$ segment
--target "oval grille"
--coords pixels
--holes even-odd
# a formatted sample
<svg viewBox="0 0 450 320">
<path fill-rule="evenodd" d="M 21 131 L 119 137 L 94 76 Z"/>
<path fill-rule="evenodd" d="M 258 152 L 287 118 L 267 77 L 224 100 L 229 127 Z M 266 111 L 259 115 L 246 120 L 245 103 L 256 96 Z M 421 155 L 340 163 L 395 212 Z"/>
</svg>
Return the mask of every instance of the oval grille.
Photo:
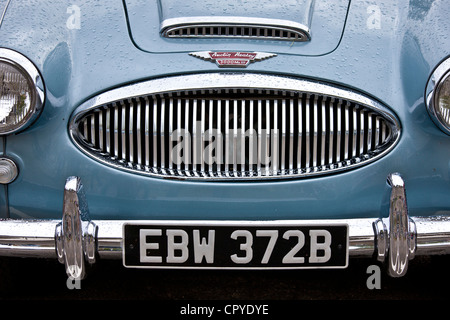
<svg viewBox="0 0 450 320">
<path fill-rule="evenodd" d="M 156 176 L 201 179 L 252 179 L 301 177 L 347 169 L 374 160 L 389 150 L 397 140 L 400 132 L 396 120 L 381 107 L 365 97 L 358 103 L 355 94 L 321 84 L 289 79 L 301 87 L 296 90 L 261 86 L 255 87 L 255 83 L 247 88 L 240 85 L 232 86 L 234 75 L 216 75 L 220 79 L 227 79 L 225 86 L 220 86 L 220 81 L 215 83 L 213 88 L 203 87 L 163 90 L 155 89 L 150 80 L 147 84 L 151 87 L 141 86 L 138 90 L 147 94 L 132 95 L 118 99 L 113 95 L 104 102 L 104 97 L 87 103 L 87 107 L 82 107 L 72 123 L 71 132 L 78 145 L 90 155 L 108 164 L 132 171 Z M 236 78 L 240 84 L 245 77 L 258 81 L 267 77 L 281 80 L 285 78 L 266 76 L 247 75 Z M 321 90 L 301 90 L 307 84 Z M 177 77 L 171 79 L 178 83 L 188 79 Z"/>
</svg>

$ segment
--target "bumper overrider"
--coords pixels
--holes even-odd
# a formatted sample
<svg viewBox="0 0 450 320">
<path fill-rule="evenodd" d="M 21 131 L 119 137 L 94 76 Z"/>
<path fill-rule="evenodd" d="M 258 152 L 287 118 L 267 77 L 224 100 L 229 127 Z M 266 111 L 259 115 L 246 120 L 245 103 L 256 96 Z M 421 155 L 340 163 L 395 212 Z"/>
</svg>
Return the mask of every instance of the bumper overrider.
<svg viewBox="0 0 450 320">
<path fill-rule="evenodd" d="M 65 267 L 67 275 L 73 279 L 85 279 L 87 268 L 99 259 L 123 259 L 124 244 L 123 227 L 128 221 L 120 220 L 91 220 L 81 181 L 78 177 L 69 177 L 66 182 L 64 191 L 63 214 L 61 220 L 34 220 L 4 219 L 0 220 L 0 256 L 42 258 L 57 258 Z M 409 217 L 408 212 L 405 183 L 399 173 L 392 173 L 387 178 L 387 185 L 384 203 L 381 207 L 380 218 L 376 219 L 369 218 L 353 219 L 320 220 L 320 224 L 346 224 L 348 228 L 348 257 L 372 257 L 386 264 L 388 274 L 393 277 L 400 277 L 406 274 L 409 261 L 417 255 L 435 255 L 450 254 L 450 216 Z M 302 220 L 302 224 L 315 224 L 318 220 Z"/>
</svg>

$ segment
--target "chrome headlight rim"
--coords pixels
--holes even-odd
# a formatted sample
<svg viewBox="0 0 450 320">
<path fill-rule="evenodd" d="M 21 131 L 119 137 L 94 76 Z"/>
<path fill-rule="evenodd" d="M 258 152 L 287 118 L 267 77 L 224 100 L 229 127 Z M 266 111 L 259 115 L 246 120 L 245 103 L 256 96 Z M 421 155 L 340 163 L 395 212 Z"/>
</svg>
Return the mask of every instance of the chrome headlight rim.
<svg viewBox="0 0 450 320">
<path fill-rule="evenodd" d="M 42 110 L 44 105 L 45 95 L 44 85 L 42 77 L 36 66 L 26 57 L 22 54 L 11 49 L 5 48 L 0 48 L 0 63 L 5 63 L 18 70 L 27 81 L 30 87 L 30 93 L 32 94 L 30 106 L 30 110 L 25 117 L 14 126 L 10 128 L 0 128 L 0 136 L 8 135 L 22 131 L 36 121 Z"/>
<path fill-rule="evenodd" d="M 446 80 L 450 79 L 450 56 L 448 58 L 442 61 L 436 68 L 431 75 L 428 81 L 426 88 L 425 97 L 427 109 L 429 114 L 433 121 L 438 127 L 442 131 L 448 135 L 450 135 L 450 123 L 443 122 L 442 116 L 439 110 L 439 94 L 442 87 Z"/>
</svg>

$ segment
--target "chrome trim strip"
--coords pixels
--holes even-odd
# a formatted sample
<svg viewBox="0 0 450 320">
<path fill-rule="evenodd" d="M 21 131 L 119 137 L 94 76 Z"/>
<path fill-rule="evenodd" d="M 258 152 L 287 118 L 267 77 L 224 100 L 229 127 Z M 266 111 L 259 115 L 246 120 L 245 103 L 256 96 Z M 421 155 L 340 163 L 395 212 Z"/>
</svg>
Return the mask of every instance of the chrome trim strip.
<svg viewBox="0 0 450 320">
<path fill-rule="evenodd" d="M 240 73 L 214 73 L 210 74 L 195 74 L 155 79 L 111 90 L 89 100 L 76 109 L 72 118 L 69 129 L 72 140 L 83 152 L 105 164 L 130 172 L 164 178 L 167 171 L 157 172 L 158 161 L 162 161 L 160 168 L 165 169 L 164 154 L 157 155 L 157 144 L 158 136 L 163 137 L 165 133 L 163 110 L 165 106 L 165 99 L 161 100 L 161 110 L 158 112 L 157 96 L 161 94 L 202 90 L 220 90 L 225 93 L 229 90 L 253 90 L 257 91 L 261 89 L 297 92 L 307 95 L 305 106 L 300 97 L 298 101 L 299 111 L 298 117 L 305 122 L 306 128 L 300 123 L 299 138 L 304 139 L 306 154 L 300 156 L 305 158 L 308 170 L 287 175 L 273 174 L 273 170 L 278 168 L 280 159 L 275 155 L 273 168 L 267 167 L 259 178 L 265 179 L 285 177 L 292 178 L 335 172 L 363 165 L 380 158 L 391 150 L 399 140 L 401 131 L 400 124 L 394 114 L 381 104 L 374 100 L 355 92 L 319 82 L 280 76 Z M 114 121 L 117 129 L 118 125 L 118 101 L 148 96 L 152 96 L 153 102 L 153 168 L 141 169 L 100 158 L 96 155 L 95 150 L 89 150 L 83 144 L 78 132 L 78 122 L 89 112 L 95 109 L 109 104 L 116 106 L 114 110 Z M 350 134 L 349 130 L 350 112 L 349 108 L 350 103 L 359 104 L 376 112 L 388 122 L 391 129 L 391 136 L 390 143 L 382 152 L 374 154 L 371 158 L 360 161 L 351 161 L 341 162 L 340 153 L 343 147 L 346 156 L 349 155 Z M 319 109 L 323 111 L 323 101 L 322 107 L 318 105 L 317 95 L 339 100 L 337 107 L 337 128 L 336 161 L 337 165 L 325 166 L 324 158 L 318 167 L 317 154 L 325 151 L 323 142 L 320 150 L 318 149 L 319 137 L 323 132 L 319 132 Z M 229 123 L 230 110 L 234 115 L 231 133 L 225 128 L 225 134 L 226 138 L 231 134 L 237 139 L 237 130 L 238 102 L 225 98 L 225 123 Z M 194 98 L 192 107 L 186 105 L 186 109 L 193 108 L 193 115 L 197 114 L 197 108 L 201 108 L 201 127 L 194 126 L 192 140 L 196 141 L 197 135 L 204 134 L 205 126 L 204 111 L 205 103 Z M 185 174 L 171 175 L 170 178 L 185 179 L 199 178 L 208 180 L 255 179 L 253 175 L 242 177 L 221 177 L 204 175 L 200 177 L 190 177 L 191 173 L 187 172 Z M 258 109 L 266 113 L 267 128 L 271 128 L 270 100 L 258 100 Z M 257 164 L 259 170 L 262 163 L 267 163 L 268 151 L 260 153 Z M 225 156 L 224 163 L 232 165 L 237 170 L 236 149 L 232 160 Z M 278 115 L 278 107 L 274 114 L 276 126 L 279 117 L 283 117 L 286 106 L 281 104 L 282 114 Z M 114 142 L 114 155 L 118 158 L 118 137 L 115 131 Z M 193 157 L 194 164 L 198 162 L 197 156 L 201 156 L 202 152 L 195 150 L 196 145 L 194 142 Z M 344 145 L 340 146 L 341 129 L 345 130 Z M 347 119 L 345 129 L 341 127 L 341 116 Z M 266 131 L 265 138 L 270 146 L 271 133 Z M 161 112 L 161 117 L 158 130 L 157 115 Z M 311 94 L 316 95 L 313 101 L 309 98 Z M 225 175 L 228 175 L 228 166 L 225 166 Z M 342 99 L 346 100 L 346 106 L 342 105 Z M 261 127 L 261 117 L 258 121 L 258 127 Z M 352 145 L 356 146 L 356 136 Z M 377 118 L 377 131 L 380 125 Z M 374 138 L 379 141 L 379 134 Z M 231 146 L 225 145 L 227 151 Z M 279 106 L 276 98 L 275 105 Z M 304 143 L 301 139 L 299 144 Z"/>
<path fill-rule="evenodd" d="M 256 39 L 261 38 L 267 38 L 279 40 L 302 41 L 309 41 L 311 38 L 311 32 L 308 27 L 300 23 L 289 20 L 266 18 L 250 17 L 228 16 L 200 16 L 196 17 L 170 18 L 162 21 L 160 27 L 161 35 L 168 38 L 177 36 L 170 36 L 171 32 L 179 31 L 180 29 L 187 28 L 187 33 L 194 27 L 194 34 L 190 34 L 177 35 L 180 37 L 195 37 L 218 38 L 223 37 L 246 38 Z M 242 34 L 238 36 L 237 27 L 243 28 L 255 28 L 256 35 L 246 36 Z M 279 36 L 275 36 L 272 30 L 272 35 L 267 34 L 268 29 L 287 33 L 287 37 L 285 38 Z M 208 35 L 207 28 L 218 28 L 218 34 Z M 226 29 L 226 34 L 219 34 L 222 27 Z M 260 30 L 265 30 L 262 36 Z M 209 34 L 213 33 L 210 29 Z M 201 29 L 201 34 L 198 33 Z"/>
<path fill-rule="evenodd" d="M 55 229 L 61 220 L 25 220 L 3 219 L 0 222 L 0 256 L 39 258 L 58 258 L 55 244 Z M 416 256 L 450 254 L 450 216 L 435 216 L 423 217 L 411 217 L 416 226 Z M 373 228 L 374 221 L 379 221 L 372 218 L 356 219 L 310 220 L 301 220 L 301 224 L 347 224 L 349 228 L 349 255 L 354 258 L 365 257 L 372 257 L 378 248 L 376 244 L 377 238 Z M 122 259 L 122 228 L 124 223 L 149 223 L 148 219 L 140 221 L 134 220 L 92 220 L 98 229 L 97 234 L 97 249 L 98 257 L 102 259 Z M 153 220 L 150 222 L 180 225 L 187 223 L 199 225 L 205 225 L 209 223 L 227 223 L 227 221 L 206 221 L 202 220 L 194 221 Z M 285 221 L 273 221 L 273 223 L 299 223 L 298 219 Z M 258 224 L 258 221 L 243 221 L 243 223 L 251 223 Z M 233 221 L 237 224 L 242 221 Z"/>
</svg>

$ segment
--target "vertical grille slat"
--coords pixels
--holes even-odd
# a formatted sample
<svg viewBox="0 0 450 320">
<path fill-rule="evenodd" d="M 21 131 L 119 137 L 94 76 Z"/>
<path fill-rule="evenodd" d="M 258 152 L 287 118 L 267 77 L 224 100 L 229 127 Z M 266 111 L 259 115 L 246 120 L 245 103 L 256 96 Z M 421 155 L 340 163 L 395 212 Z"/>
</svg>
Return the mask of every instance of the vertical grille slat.
<svg viewBox="0 0 450 320">
<path fill-rule="evenodd" d="M 103 159 L 137 171 L 162 176 L 173 176 L 187 178 L 210 178 L 223 179 L 287 177 L 298 177 L 343 168 L 369 159 L 380 152 L 392 139 L 392 124 L 385 120 L 383 115 L 368 107 L 345 99 L 306 92 L 261 89 L 225 88 L 212 90 L 206 89 L 158 93 L 115 101 L 96 108 L 85 114 L 78 122 L 77 128 L 82 144 Z"/>
<path fill-rule="evenodd" d="M 334 102 L 334 98 L 331 98 L 330 102 L 329 103 L 329 109 L 328 107 L 329 112 L 328 117 L 329 129 L 328 148 L 329 146 L 328 155 L 328 164 L 332 164 L 335 157 L 334 158 L 334 153 L 335 147 L 334 149 L 335 144 L 334 140 L 335 134 L 334 129 L 335 131 L 334 122 L 334 108 L 335 110 Z"/>
<path fill-rule="evenodd" d="M 261 172 L 262 154 L 262 138 L 263 140 L 262 131 L 262 100 L 258 100 L 257 103 L 257 114 L 259 115 L 257 118 L 257 159 L 256 164 L 257 162 L 256 169 L 256 174 L 257 176 L 261 176 Z"/>
<path fill-rule="evenodd" d="M 134 125 L 135 123 L 135 118 L 137 115 L 137 109 L 135 113 L 133 102 L 133 101 L 129 100 L 129 106 L 127 110 L 128 134 L 128 150 L 127 154 L 128 158 L 128 162 L 132 163 L 139 162 L 135 157 L 135 139 L 137 139 L 137 131 Z"/>
<path fill-rule="evenodd" d="M 286 99 L 282 99 L 281 110 L 281 150 L 279 160 L 280 158 L 280 173 L 281 175 L 285 175 L 285 167 L 286 155 L 288 151 L 286 147 L 286 141 L 287 137 L 286 128 L 287 123 L 286 122 Z"/>
<path fill-rule="evenodd" d="M 313 132 L 311 136 L 312 140 L 311 142 L 312 144 L 312 168 L 316 168 L 318 164 L 318 141 L 319 137 L 318 126 L 318 109 L 317 98 L 315 95 L 314 99 L 312 113 L 312 125 L 311 125 Z"/>
<path fill-rule="evenodd" d="M 143 152 L 143 156 L 144 160 L 143 163 L 145 167 L 149 167 L 150 165 L 150 150 L 149 152 L 150 144 L 150 124 L 149 122 L 151 121 L 150 116 L 150 112 L 149 101 L 148 97 L 144 97 L 145 102 L 143 115 L 144 115 L 143 119 L 141 119 L 141 120 L 144 125 L 144 133 Z"/>
<path fill-rule="evenodd" d="M 262 152 L 264 156 L 263 160 L 264 165 L 266 168 L 266 175 L 270 175 L 270 167 L 266 165 L 269 161 L 269 157 L 270 135 L 271 134 L 270 129 L 271 126 L 270 121 L 271 116 L 269 103 L 265 100 L 266 114 L 266 126 L 265 131 L 266 135 L 265 136 L 265 140 L 264 151 Z M 274 155 L 273 149 L 272 148 L 272 158 Z"/>
<path fill-rule="evenodd" d="M 241 121 L 241 130 L 240 153 L 240 164 L 242 175 L 245 175 L 246 153 L 245 146 L 246 122 L 246 114 L 245 101 L 240 101 L 241 105 L 241 109 L 240 107 L 241 113 L 240 119 Z"/>
<path fill-rule="evenodd" d="M 160 113 L 159 134 L 159 144 L 160 142 L 159 149 L 159 168 L 163 170 L 166 168 L 165 157 L 166 153 L 165 136 L 165 124 L 166 126 L 165 117 L 166 101 L 164 97 L 161 97 L 161 101 L 160 106 L 161 108 Z"/>
<path fill-rule="evenodd" d="M 353 109 L 352 116 L 352 124 L 353 122 L 352 131 L 352 135 L 351 144 L 352 146 L 351 151 L 352 149 L 351 156 L 352 158 L 356 157 L 357 145 L 357 139 L 358 131 L 357 127 L 358 123 L 358 113 L 356 109 L 355 108 L 351 108 Z"/>
<path fill-rule="evenodd" d="M 142 164 L 142 149 L 143 145 L 142 138 L 142 129 L 141 122 L 142 114 L 141 105 L 141 101 L 138 99 L 135 103 L 136 110 L 136 114 L 132 113 L 130 114 L 134 114 L 136 118 L 136 123 L 135 121 L 136 129 L 135 127 L 136 133 L 135 132 L 136 137 L 136 157 L 137 163 L 140 167 Z"/>
<path fill-rule="evenodd" d="M 271 176 L 272 175 L 276 175 L 274 174 L 278 171 L 279 163 L 279 155 L 277 151 L 277 149 L 278 151 L 280 146 L 279 141 L 279 137 L 278 116 L 279 111 L 278 104 L 278 100 L 274 100 L 273 115 L 274 113 L 273 120 L 273 126 L 271 126 L 271 130 L 273 127 L 273 132 L 272 139 L 271 143 L 273 148 L 271 153 L 273 166 L 272 164 Z"/>
<path fill-rule="evenodd" d="M 291 174 L 293 170 L 294 162 L 293 154 L 294 150 L 294 101 L 291 97 L 291 99 L 289 99 L 289 155 L 288 166 L 289 164 L 288 170 L 289 170 L 288 174 Z"/>
<path fill-rule="evenodd" d="M 175 141 L 177 144 L 181 142 L 179 138 L 179 131 L 183 129 L 181 123 L 181 109 L 182 111 L 181 99 L 178 99 L 177 102 L 177 109 L 176 126 L 176 130 L 177 132 L 175 137 Z M 177 171 L 181 170 L 181 161 L 176 160 L 178 159 L 172 159 L 175 161 L 176 167 Z"/>
<path fill-rule="evenodd" d="M 172 150 L 172 144 L 174 125 L 173 127 L 174 115 L 174 104 L 173 99 L 171 96 L 169 99 L 169 112 L 167 121 L 168 125 L 168 133 L 167 131 L 168 138 L 169 150 Z M 173 171 L 173 165 L 172 152 L 167 152 L 168 158 L 168 167 L 169 171 Z"/>
<path fill-rule="evenodd" d="M 302 115 L 303 111 L 303 106 L 300 99 L 297 99 L 297 110 L 298 118 L 297 129 L 298 127 L 297 144 L 298 147 L 297 152 L 297 168 L 302 168 L 302 162 L 301 164 L 302 155 L 304 154 L 302 146 L 303 146 L 303 119 Z"/>
<path fill-rule="evenodd" d="M 236 175 L 237 171 L 237 157 L 238 129 L 238 100 L 234 100 L 233 103 L 233 111 L 232 115 L 233 119 L 233 131 L 232 144 L 232 148 L 227 150 L 232 152 L 232 165 L 233 163 L 232 169 L 233 175 Z"/>
<path fill-rule="evenodd" d="M 113 134 L 114 153 L 114 157 L 117 159 L 119 159 L 119 131 L 121 130 L 119 126 L 119 107 L 116 103 L 114 109 L 114 116 L 113 120 L 114 120 L 113 128 L 114 136 Z"/>
<path fill-rule="evenodd" d="M 106 154 L 111 154 L 111 130 L 112 132 L 111 125 L 111 110 L 110 108 L 106 108 L 105 110 L 106 116 L 105 118 L 106 122 L 106 141 L 105 150 Z"/>
<path fill-rule="evenodd" d="M 306 98 L 306 102 L 305 109 L 306 112 L 305 117 L 305 150 L 304 148 L 305 156 L 305 164 L 304 166 L 308 172 L 312 165 L 311 162 L 311 130 L 310 103 L 310 98 L 309 93 Z"/>
</svg>

